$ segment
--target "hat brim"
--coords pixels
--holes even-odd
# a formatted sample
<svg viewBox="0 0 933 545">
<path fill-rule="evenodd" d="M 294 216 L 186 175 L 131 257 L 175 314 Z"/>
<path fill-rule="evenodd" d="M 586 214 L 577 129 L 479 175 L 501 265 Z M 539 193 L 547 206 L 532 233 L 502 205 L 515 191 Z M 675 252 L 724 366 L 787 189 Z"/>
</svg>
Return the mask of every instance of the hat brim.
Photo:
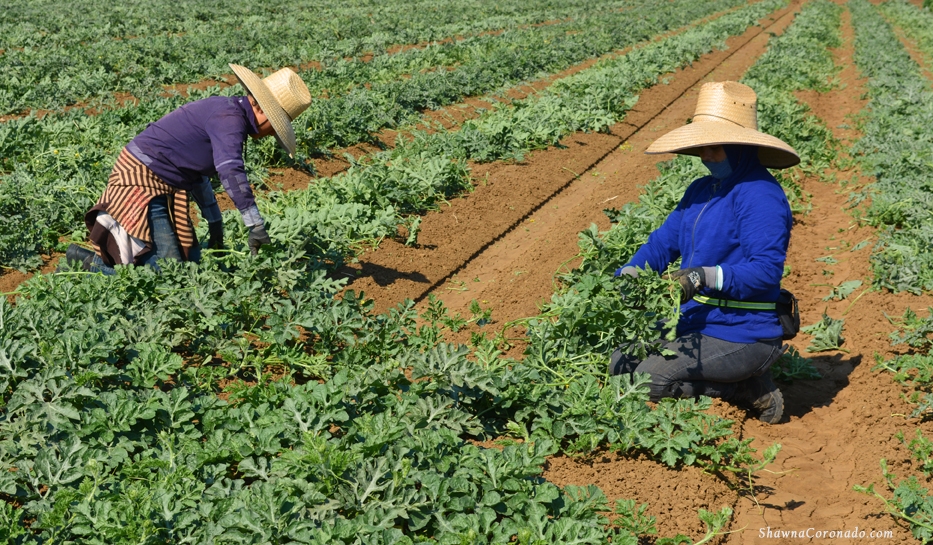
<svg viewBox="0 0 933 545">
<path fill-rule="evenodd" d="M 759 147 L 759 159 L 762 165 L 769 168 L 780 169 L 788 168 L 799 164 L 800 160 L 799 156 L 793 148 L 781 140 L 753 129 L 745 128 L 729 122 L 704 121 L 689 124 L 674 130 L 660 137 L 649 146 L 645 153 L 650 154 L 675 153 L 698 156 L 700 147 L 712 145 L 750 145 Z"/>
<path fill-rule="evenodd" d="M 273 95 L 266 84 L 254 73 L 249 69 L 239 65 L 229 64 L 241 84 L 255 99 L 274 129 L 276 138 L 282 147 L 288 152 L 289 156 L 293 157 L 296 151 L 297 146 L 295 134 L 288 115 Z"/>
</svg>

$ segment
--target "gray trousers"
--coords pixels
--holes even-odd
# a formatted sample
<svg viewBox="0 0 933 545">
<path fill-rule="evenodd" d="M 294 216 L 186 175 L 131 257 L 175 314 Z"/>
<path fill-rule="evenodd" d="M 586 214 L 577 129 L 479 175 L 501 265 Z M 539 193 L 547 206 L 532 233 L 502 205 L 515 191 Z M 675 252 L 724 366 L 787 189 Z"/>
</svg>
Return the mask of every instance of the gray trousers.
<svg viewBox="0 0 933 545">
<path fill-rule="evenodd" d="M 669 397 L 679 398 L 705 396 L 723 399 L 729 401 L 740 397 L 754 377 L 764 374 L 782 353 L 782 339 L 764 340 L 749 344 L 730 342 L 696 333 L 692 333 L 667 342 L 663 345 L 676 354 L 670 356 L 652 355 L 642 361 L 617 351 L 612 354 L 609 371 L 612 375 L 636 372 L 646 373 L 651 376 L 650 399 L 654 401 Z"/>
</svg>

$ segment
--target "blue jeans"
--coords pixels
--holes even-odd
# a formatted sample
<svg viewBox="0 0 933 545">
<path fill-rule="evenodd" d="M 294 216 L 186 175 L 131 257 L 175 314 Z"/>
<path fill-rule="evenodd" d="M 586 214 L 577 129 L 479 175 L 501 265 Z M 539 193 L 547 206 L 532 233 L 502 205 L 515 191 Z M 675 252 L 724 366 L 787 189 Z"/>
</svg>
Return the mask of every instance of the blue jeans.
<svg viewBox="0 0 933 545">
<path fill-rule="evenodd" d="M 141 264 L 148 265 L 160 272 L 157 259 L 175 259 L 181 261 L 183 258 L 177 236 L 174 231 L 169 214 L 167 197 L 163 195 L 152 199 L 149 204 L 148 216 L 152 240 L 151 244 L 152 250 L 146 255 Z M 90 268 L 91 272 L 101 272 L 105 274 L 115 274 L 115 269 L 105 264 L 99 256 L 95 256 L 92 260 Z M 196 245 L 189 256 L 191 261 L 200 261 L 200 247 Z"/>
<path fill-rule="evenodd" d="M 651 376 L 650 399 L 654 401 L 669 397 L 679 398 L 705 396 L 729 400 L 739 397 L 747 386 L 744 381 L 754 381 L 754 377 L 764 374 L 781 355 L 782 339 L 764 340 L 749 344 L 730 342 L 696 333 L 692 333 L 664 343 L 664 347 L 674 352 L 672 356 L 652 355 L 642 361 L 617 351 L 612 354 L 609 371 L 612 375 L 636 372 L 647 373 Z"/>
</svg>

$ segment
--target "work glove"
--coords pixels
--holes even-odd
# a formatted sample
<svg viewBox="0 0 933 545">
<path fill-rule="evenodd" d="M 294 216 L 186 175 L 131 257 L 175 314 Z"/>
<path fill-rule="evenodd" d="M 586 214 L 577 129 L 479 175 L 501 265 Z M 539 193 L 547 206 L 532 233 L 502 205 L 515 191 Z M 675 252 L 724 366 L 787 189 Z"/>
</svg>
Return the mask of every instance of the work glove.
<svg viewBox="0 0 933 545">
<path fill-rule="evenodd" d="M 271 240 L 264 227 L 264 225 L 260 224 L 250 227 L 248 238 L 248 245 L 252 254 L 256 255 L 260 247 L 264 244 L 270 244 Z"/>
<path fill-rule="evenodd" d="M 224 237 L 223 221 L 217 221 L 208 224 L 209 237 L 208 244 L 208 248 L 214 250 L 220 250 L 224 249 L 223 239 Z"/>
<path fill-rule="evenodd" d="M 670 274 L 671 278 L 678 281 L 682 289 L 681 298 L 681 304 L 685 303 L 693 298 L 699 291 L 699 290 L 707 285 L 706 273 L 703 267 L 695 267 L 694 268 L 680 269 Z"/>
</svg>

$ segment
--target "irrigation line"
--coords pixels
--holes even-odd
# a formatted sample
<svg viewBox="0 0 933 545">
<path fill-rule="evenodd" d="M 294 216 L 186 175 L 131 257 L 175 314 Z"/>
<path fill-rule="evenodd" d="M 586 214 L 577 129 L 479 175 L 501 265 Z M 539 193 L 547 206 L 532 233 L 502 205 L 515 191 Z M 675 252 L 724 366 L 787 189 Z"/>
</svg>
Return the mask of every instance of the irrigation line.
<svg viewBox="0 0 933 545">
<path fill-rule="evenodd" d="M 430 285 L 419 295 L 413 298 L 415 303 L 419 303 L 429 296 L 430 294 L 462 271 L 488 249 L 508 235 L 569 187 L 579 178 L 591 171 L 598 164 L 611 154 L 617 151 L 619 146 L 641 130 L 663 113 L 675 102 L 681 98 L 699 82 L 737 53 L 745 48 L 752 40 L 776 26 L 788 16 L 793 17 L 796 2 L 792 2 L 784 9 L 785 13 L 766 27 L 757 27 L 758 31 L 748 37 L 742 44 L 727 50 L 727 54 L 719 63 L 700 74 L 676 96 L 659 109 L 649 118 L 637 125 L 631 125 L 626 134 L 622 135 L 609 133 L 620 140 L 612 148 L 594 161 L 581 173 L 577 174 L 555 190 L 522 216 L 506 228 L 498 235 L 488 241 L 447 274 Z M 623 117 L 617 124 L 625 121 Z M 718 53 L 714 51 L 708 54 Z"/>
</svg>

